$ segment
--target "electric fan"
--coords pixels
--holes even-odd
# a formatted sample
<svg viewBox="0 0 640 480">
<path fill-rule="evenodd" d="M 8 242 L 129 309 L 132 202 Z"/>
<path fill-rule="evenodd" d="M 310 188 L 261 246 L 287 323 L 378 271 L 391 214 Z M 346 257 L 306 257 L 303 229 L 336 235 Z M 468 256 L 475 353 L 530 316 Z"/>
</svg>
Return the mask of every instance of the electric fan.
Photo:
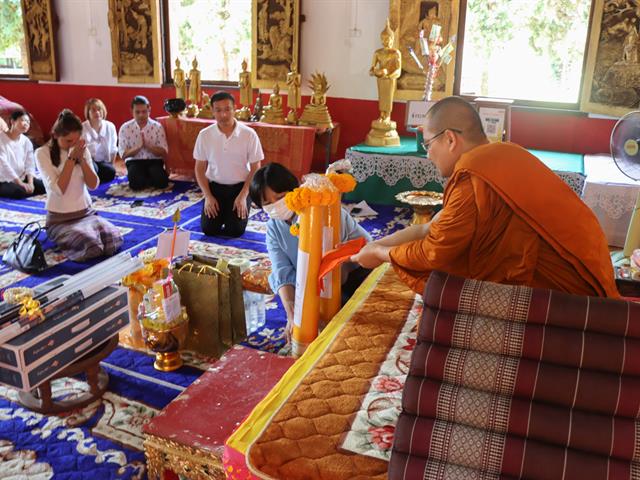
<svg viewBox="0 0 640 480">
<path fill-rule="evenodd" d="M 640 180 L 640 111 L 633 111 L 620 118 L 615 125 L 611 134 L 610 144 L 611 154 L 616 165 L 623 174 L 635 181 Z M 634 208 L 629 225 L 622 256 L 627 259 L 630 257 L 634 249 L 640 248 L 640 196 L 639 194 Z"/>
</svg>

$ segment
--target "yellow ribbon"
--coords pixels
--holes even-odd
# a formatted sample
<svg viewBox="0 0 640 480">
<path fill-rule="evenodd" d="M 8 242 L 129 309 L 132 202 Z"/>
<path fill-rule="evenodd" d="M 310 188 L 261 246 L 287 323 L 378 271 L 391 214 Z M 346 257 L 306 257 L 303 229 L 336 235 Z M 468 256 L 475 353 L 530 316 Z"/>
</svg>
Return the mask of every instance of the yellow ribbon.
<svg viewBox="0 0 640 480">
<path fill-rule="evenodd" d="M 228 273 L 224 272 L 217 268 L 212 266 L 206 265 L 201 265 L 197 273 L 198 276 L 208 271 L 212 271 L 227 278 L 230 276 Z M 198 267 L 192 263 L 186 263 L 178 269 L 178 272 L 183 272 L 181 271 L 189 266 L 189 272 L 193 272 L 194 267 Z"/>
<path fill-rule="evenodd" d="M 44 319 L 44 315 L 40 309 L 40 302 L 27 295 L 25 295 L 19 300 L 22 305 L 19 311 L 19 315 L 22 317 L 29 317 L 27 318 L 39 317 L 40 319 Z"/>
</svg>

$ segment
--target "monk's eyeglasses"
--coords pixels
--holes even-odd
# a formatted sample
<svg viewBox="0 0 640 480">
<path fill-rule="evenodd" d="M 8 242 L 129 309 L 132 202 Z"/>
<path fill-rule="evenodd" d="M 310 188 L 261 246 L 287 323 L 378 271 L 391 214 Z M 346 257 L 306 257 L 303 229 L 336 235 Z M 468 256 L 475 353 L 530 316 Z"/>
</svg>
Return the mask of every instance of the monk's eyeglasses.
<svg viewBox="0 0 640 480">
<path fill-rule="evenodd" d="M 462 134 L 462 130 L 453 128 L 446 128 L 441 131 L 429 139 L 429 140 L 422 142 L 422 146 L 424 150 L 428 153 L 430 146 L 436 139 L 442 135 L 448 130 L 455 132 L 459 134 Z"/>
</svg>

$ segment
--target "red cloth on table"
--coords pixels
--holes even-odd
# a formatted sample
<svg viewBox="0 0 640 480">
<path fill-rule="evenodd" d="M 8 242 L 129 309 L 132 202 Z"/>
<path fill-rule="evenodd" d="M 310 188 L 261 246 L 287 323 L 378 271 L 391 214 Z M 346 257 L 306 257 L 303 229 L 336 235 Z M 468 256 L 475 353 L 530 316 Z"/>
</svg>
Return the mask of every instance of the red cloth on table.
<svg viewBox="0 0 640 480">
<path fill-rule="evenodd" d="M 256 130 L 265 155 L 264 163 L 279 162 L 289 169 L 299 178 L 310 171 L 313 154 L 315 135 L 315 129 L 311 127 L 276 125 L 255 122 L 246 124 Z M 166 164 L 170 172 L 186 175 L 194 175 L 194 167 L 193 150 L 198 135 L 201 130 L 214 123 L 213 119 L 161 117 L 157 118 L 164 128 L 167 138 L 169 153 Z"/>
</svg>

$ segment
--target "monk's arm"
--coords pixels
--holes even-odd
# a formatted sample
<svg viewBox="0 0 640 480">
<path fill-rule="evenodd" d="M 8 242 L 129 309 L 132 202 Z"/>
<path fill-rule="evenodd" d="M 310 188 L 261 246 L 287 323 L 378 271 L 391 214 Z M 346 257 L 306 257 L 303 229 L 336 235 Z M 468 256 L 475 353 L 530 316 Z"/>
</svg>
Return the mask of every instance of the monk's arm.
<svg viewBox="0 0 640 480">
<path fill-rule="evenodd" d="M 430 225 L 429 232 L 425 238 L 394 247 L 381 247 L 390 249 L 386 254 L 393 265 L 403 278 L 415 291 L 420 291 L 431 270 L 442 270 L 447 271 L 452 262 L 459 261 L 460 257 L 467 254 L 476 228 L 477 212 L 473 187 L 471 181 L 468 177 L 460 180 L 450 194 L 446 205 L 441 212 L 437 220 Z"/>
<path fill-rule="evenodd" d="M 373 242 L 381 246 L 391 247 L 419 240 L 426 238 L 430 230 L 431 224 L 437 220 L 442 210 L 434 215 L 431 221 L 425 224 L 413 225 L 407 227 L 392 234 Z"/>
</svg>

